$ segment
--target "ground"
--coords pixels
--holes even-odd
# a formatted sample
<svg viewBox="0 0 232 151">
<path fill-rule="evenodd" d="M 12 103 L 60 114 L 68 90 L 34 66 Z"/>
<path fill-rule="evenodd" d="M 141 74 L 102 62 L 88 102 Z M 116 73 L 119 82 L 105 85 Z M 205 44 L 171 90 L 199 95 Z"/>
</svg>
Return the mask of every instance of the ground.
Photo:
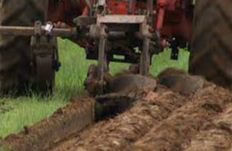
<svg viewBox="0 0 232 151">
<path fill-rule="evenodd" d="M 141 87 L 129 87 L 129 91 L 122 91 L 92 98 L 87 96 L 78 96 L 72 98 L 70 103 L 64 107 L 59 109 L 50 117 L 30 127 L 25 127 L 23 131 L 16 135 L 13 133 L 0 142 L 0 150 L 5 151 L 31 151 L 29 150 L 38 151 L 44 150 L 49 151 L 120 151 L 202 151 L 231 151 L 232 147 L 232 138 L 231 134 L 232 128 L 232 96 L 231 91 L 223 88 L 205 80 L 199 76 L 193 76 L 179 70 L 169 68 L 159 75 L 156 82 L 153 77 L 131 76 L 132 77 L 143 78 L 143 80 L 133 80 L 135 84 L 146 85 Z M 160 79 L 164 78 L 168 81 L 172 81 L 172 87 L 168 87 L 167 83 L 161 84 Z M 112 81 L 119 82 L 126 77 L 125 75 L 119 75 Z M 182 94 L 182 89 L 175 89 L 180 87 L 188 88 L 186 93 Z M 100 115 L 109 115 L 105 119 Z M 126 110 L 116 110 L 122 107 Z M 107 114 L 97 114 L 105 112 Z M 112 114 L 113 110 L 117 112 Z"/>
<path fill-rule="evenodd" d="M 84 93 L 83 84 L 89 64 L 94 63 L 93 61 L 86 61 L 84 51 L 76 45 L 69 41 L 60 39 L 59 42 L 59 48 L 60 56 L 62 64 L 61 70 L 58 72 L 56 80 L 56 88 L 54 96 L 47 98 L 42 98 L 36 95 L 28 97 L 22 97 L 16 98 L 8 97 L 0 99 L 0 137 L 4 137 L 12 133 L 16 133 L 22 130 L 25 126 L 29 126 L 51 115 L 55 111 L 59 108 L 67 104 L 67 100 L 72 96 L 80 95 Z M 159 72 L 168 67 L 177 67 L 188 71 L 188 59 L 189 53 L 183 49 L 181 53 L 178 61 L 173 61 L 169 59 L 170 54 L 170 50 L 166 50 L 158 56 L 153 57 L 154 63 L 151 69 L 152 74 L 157 75 Z M 125 64 L 115 64 L 111 64 L 112 73 L 116 73 L 129 66 Z"/>
</svg>

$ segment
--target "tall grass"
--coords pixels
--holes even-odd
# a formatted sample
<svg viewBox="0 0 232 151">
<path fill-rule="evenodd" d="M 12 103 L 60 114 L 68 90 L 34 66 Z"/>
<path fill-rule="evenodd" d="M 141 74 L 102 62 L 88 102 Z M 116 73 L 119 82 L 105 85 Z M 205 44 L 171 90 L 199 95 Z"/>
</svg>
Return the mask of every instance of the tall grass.
<svg viewBox="0 0 232 151">
<path fill-rule="evenodd" d="M 76 45 L 69 41 L 60 39 L 59 42 L 59 50 L 60 58 L 62 65 L 61 70 L 57 73 L 56 82 L 56 87 L 55 91 L 54 96 L 47 98 L 42 98 L 35 95 L 30 97 L 8 98 L 4 98 L 0 99 L 0 137 L 4 137 L 12 133 L 16 133 L 22 130 L 24 126 L 29 126 L 41 120 L 50 116 L 54 111 L 68 103 L 69 98 L 75 95 L 81 95 L 83 92 L 83 82 L 86 77 L 87 70 L 89 65 L 96 62 L 86 60 L 84 51 Z M 180 55 L 179 61 L 173 61 L 169 59 L 170 54 L 170 50 L 166 50 L 159 55 L 154 57 L 154 63 L 151 69 L 152 74 L 157 75 L 161 71 L 170 66 L 180 68 L 186 70 L 188 69 L 188 52 L 182 51 Z M 116 73 L 123 69 L 129 66 L 125 64 L 112 63 L 110 65 L 112 73 Z"/>
</svg>

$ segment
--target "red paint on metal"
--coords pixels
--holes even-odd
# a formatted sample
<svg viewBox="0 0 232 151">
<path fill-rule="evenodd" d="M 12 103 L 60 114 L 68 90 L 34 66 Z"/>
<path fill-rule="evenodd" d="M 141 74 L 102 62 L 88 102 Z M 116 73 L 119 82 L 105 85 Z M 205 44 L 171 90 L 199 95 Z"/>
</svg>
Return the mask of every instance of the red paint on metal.
<svg viewBox="0 0 232 151">
<path fill-rule="evenodd" d="M 107 0 L 107 4 L 109 11 L 110 9 L 110 13 L 115 14 L 128 14 L 128 10 L 129 6 L 128 2 L 124 1 L 112 0 L 108 1 Z"/>
<path fill-rule="evenodd" d="M 162 37 L 167 37 L 167 38 L 178 35 L 189 41 L 191 37 L 191 32 L 192 18 L 188 18 L 186 14 L 186 9 L 189 9 L 184 6 L 187 0 L 158 0 L 154 7 L 154 14 L 155 12 L 154 19 L 155 23 L 154 23 L 152 31 L 159 31 Z M 54 1 L 49 1 L 49 10 L 48 17 L 50 21 L 56 22 L 60 21 L 65 23 L 69 25 L 73 25 L 72 21 L 74 17 L 82 15 L 86 15 L 85 16 L 89 14 L 89 8 L 85 1 L 86 0 L 76 0 L 76 5 L 73 5 L 73 0 L 64 0 L 54 5 Z M 121 0 L 107 0 L 107 8 L 111 14 L 119 14 L 123 15 L 129 13 L 129 2 Z M 138 14 L 139 10 L 143 9 L 144 11 L 146 8 L 146 1 L 135 2 L 132 6 L 130 14 Z M 90 2 L 95 3 L 95 0 L 91 0 Z"/>
</svg>

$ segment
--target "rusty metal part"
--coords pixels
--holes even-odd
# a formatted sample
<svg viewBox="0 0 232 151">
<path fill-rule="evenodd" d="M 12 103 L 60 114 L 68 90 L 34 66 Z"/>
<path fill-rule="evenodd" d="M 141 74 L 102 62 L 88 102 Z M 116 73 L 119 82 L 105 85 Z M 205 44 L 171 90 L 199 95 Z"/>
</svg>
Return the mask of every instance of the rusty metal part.
<svg viewBox="0 0 232 151">
<path fill-rule="evenodd" d="M 137 43 L 131 48 L 136 47 L 136 46 L 140 48 L 140 62 L 135 62 L 140 64 L 140 74 L 144 75 L 148 75 L 149 71 L 150 61 L 151 56 L 150 51 L 150 46 L 152 35 L 149 30 L 150 28 L 147 21 L 147 17 L 144 15 L 99 15 L 96 19 L 96 23 L 90 26 L 89 35 L 92 38 L 96 40 L 97 49 L 98 55 L 97 54 L 98 63 L 97 80 L 93 83 L 98 83 L 99 87 L 98 89 L 99 93 L 97 94 L 103 94 L 105 85 L 104 76 L 107 71 L 108 73 L 108 65 L 109 61 L 116 60 L 113 55 L 120 54 L 117 52 L 122 52 L 122 56 L 126 57 L 120 61 L 128 59 L 126 58 L 128 51 L 123 52 L 116 49 L 120 49 L 120 46 L 113 43 L 117 43 L 117 37 L 119 41 L 124 37 L 129 39 L 132 35 L 136 42 L 141 40 L 145 41 L 141 44 Z M 127 31 L 125 31 L 125 26 L 128 26 Z M 140 37 L 136 37 L 137 33 L 139 33 Z M 132 51 L 132 53 L 136 53 L 136 51 Z M 77 22 L 78 25 L 78 19 Z"/>
<path fill-rule="evenodd" d="M 146 15 L 99 15 L 96 19 L 96 24 L 90 26 L 89 36 L 93 38 L 98 40 L 99 47 L 98 48 L 98 58 L 101 62 L 114 61 L 118 61 L 125 62 L 129 61 L 132 63 L 140 63 L 140 74 L 144 75 L 148 75 L 149 71 L 149 67 L 151 62 L 150 57 L 151 59 L 150 47 L 151 39 L 153 36 L 149 30 L 150 28 Z M 132 62 L 133 60 L 126 56 L 132 56 L 131 54 L 138 55 L 134 49 L 134 47 L 140 47 L 140 59 L 134 59 L 141 62 Z M 129 39 L 133 38 L 134 41 L 127 43 L 123 43 L 119 40 L 123 39 Z M 126 46 L 121 48 L 120 47 L 125 45 L 133 45 L 132 48 L 126 49 L 128 50 L 123 51 L 117 50 L 120 49 L 125 49 Z M 114 58 L 114 55 L 117 55 L 120 54 L 125 58 L 121 60 Z M 140 41 L 141 39 L 144 41 L 143 44 L 139 44 L 139 42 L 132 44 L 135 41 Z M 119 43 L 118 45 L 113 43 Z M 106 46 L 107 50 L 104 50 Z M 102 66 L 103 63 L 99 64 Z M 105 33 L 102 33 L 102 29 L 103 31 Z M 131 49 L 132 51 L 127 51 Z M 106 58 L 109 59 L 110 60 L 106 60 Z M 130 55 L 127 54 L 130 52 Z M 100 80 L 103 78 L 99 79 Z"/>
<path fill-rule="evenodd" d="M 0 35 L 4 35 L 17 36 L 30 36 L 35 35 L 35 27 L 31 27 L 17 26 L 0 26 Z M 77 33 L 76 28 L 53 28 L 51 32 L 51 35 L 55 36 L 59 36 L 66 37 L 75 36 Z M 46 30 L 43 28 L 46 26 L 42 26 L 42 33 L 46 34 Z"/>
<path fill-rule="evenodd" d="M 95 96 L 97 94 L 97 90 L 95 89 L 97 89 L 96 85 L 97 81 L 97 66 L 93 64 L 91 64 L 88 69 L 87 76 L 84 82 L 85 91 L 86 89 L 87 91 L 90 95 L 91 95 Z"/>
<path fill-rule="evenodd" d="M 91 64 L 93 65 L 90 65 L 88 70 L 87 77 L 84 82 L 85 90 L 90 94 L 88 95 L 95 96 L 103 93 L 99 93 L 102 92 L 106 93 L 108 92 L 107 90 L 108 88 L 106 86 L 107 83 L 112 80 L 113 77 L 112 76 L 109 72 L 104 72 L 103 75 L 103 83 L 100 83 L 98 75 L 99 68 L 98 65 L 97 65 Z M 100 92 L 98 91 L 101 90 Z M 101 85 L 102 84 L 104 85 Z"/>
<path fill-rule="evenodd" d="M 96 104 L 95 117 L 96 119 L 94 120 L 98 121 L 102 120 L 106 118 L 113 117 L 125 111 L 132 106 L 133 106 L 133 104 L 136 100 L 136 98 L 135 97 L 131 97 L 126 94 L 115 93 L 111 93 L 109 94 L 98 96 L 96 98 L 97 103 Z"/>
<path fill-rule="evenodd" d="M 108 65 L 109 61 L 118 61 L 125 62 L 130 60 L 130 64 L 133 60 L 133 63 L 140 64 L 140 75 L 149 75 L 149 68 L 151 61 L 150 45 L 152 36 L 153 36 L 149 30 L 150 28 L 146 15 L 98 15 L 96 18 L 96 23 L 90 26 L 88 35 L 96 41 L 96 48 L 97 53 L 96 58 L 98 60 L 97 71 L 97 75 L 96 72 L 92 72 L 91 71 L 92 75 L 88 75 L 85 85 L 88 91 L 92 94 L 98 89 L 98 94 L 104 94 L 105 92 L 104 90 L 106 86 L 105 76 L 108 71 Z M 135 41 L 139 41 L 143 40 L 143 43 L 136 43 L 128 49 L 123 51 L 125 43 L 122 43 L 120 40 L 124 38 L 131 39 L 129 38 L 133 37 Z M 113 55 L 120 55 L 124 57 L 123 59 L 115 59 Z M 80 18 L 76 20 L 76 24 L 83 24 Z M 134 47 L 140 47 L 139 53 L 134 50 Z M 132 53 L 135 56 L 142 56 L 140 57 L 126 57 L 129 56 L 133 56 Z M 86 17 L 84 22 L 89 22 Z M 114 44 L 118 42 L 120 44 Z M 117 49 L 123 49 L 121 51 Z"/>
<path fill-rule="evenodd" d="M 32 36 L 31 39 L 31 69 L 34 79 L 32 79 L 33 87 L 40 93 L 52 93 L 55 82 L 55 71 L 59 69 L 59 60 L 57 49 L 57 40 L 55 37 L 49 36 L 43 36 L 39 35 L 41 31 L 39 27 L 36 31 L 37 35 L 38 36 Z"/>
<path fill-rule="evenodd" d="M 151 42 L 150 38 L 144 38 L 143 43 L 143 48 L 141 53 L 140 64 L 140 68 L 139 70 L 141 75 L 147 75 L 149 74 L 149 70 L 151 62 L 150 49 L 150 40 Z"/>
<path fill-rule="evenodd" d="M 85 27 L 96 23 L 96 17 L 92 17 L 91 15 L 91 17 L 87 16 L 80 16 L 78 17 L 73 20 L 76 25 L 80 27 Z"/>
<path fill-rule="evenodd" d="M 106 71 L 107 73 L 107 60 L 106 56 L 107 46 L 107 37 L 106 33 L 105 29 L 106 30 L 104 26 L 103 26 L 101 27 L 100 28 L 100 36 L 99 41 L 98 58 L 98 74 L 99 90 L 99 94 L 103 94 L 104 92 L 104 84 L 105 86 L 104 75 Z"/>
<path fill-rule="evenodd" d="M 151 26 L 149 26 L 147 21 L 144 21 L 140 26 L 140 32 L 142 33 L 140 33 L 143 39 L 143 43 L 140 57 L 140 68 L 139 70 L 141 75 L 148 75 L 149 73 L 149 69 L 151 62 L 151 47 L 150 49 L 152 35 L 150 31 L 149 32 L 150 27 Z"/>
<path fill-rule="evenodd" d="M 141 24 L 145 22 L 146 18 L 146 16 L 144 15 L 105 15 L 103 16 L 99 16 L 97 19 L 97 23 L 100 24 Z"/>
</svg>

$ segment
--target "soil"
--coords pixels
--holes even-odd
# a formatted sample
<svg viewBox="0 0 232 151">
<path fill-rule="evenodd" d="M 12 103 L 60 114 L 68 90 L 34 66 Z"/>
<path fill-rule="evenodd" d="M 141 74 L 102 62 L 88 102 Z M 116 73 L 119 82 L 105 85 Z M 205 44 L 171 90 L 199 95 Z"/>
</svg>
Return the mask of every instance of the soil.
<svg viewBox="0 0 232 151">
<path fill-rule="evenodd" d="M 204 127 L 192 140 L 190 144 L 185 150 L 186 151 L 224 151 L 231 150 L 232 144 L 232 105 L 229 105 L 223 112 L 212 120 L 209 124 L 204 126 Z"/>
<path fill-rule="evenodd" d="M 164 119 L 166 119 L 172 112 L 174 110 L 180 107 L 188 101 L 188 100 L 183 97 L 168 90 L 162 88 L 155 92 L 150 91 L 143 99 L 137 101 L 132 108 L 112 119 L 107 120 L 96 124 L 92 127 L 82 134 L 77 136 L 78 137 L 73 138 L 73 141 L 64 142 L 55 148 L 54 151 L 73 150 L 122 150 L 137 140 L 149 131 L 153 126 L 157 124 Z"/>
<path fill-rule="evenodd" d="M 147 89 L 140 89 L 144 86 L 139 86 L 140 91 L 134 89 L 130 86 L 130 90 L 121 91 L 118 88 L 114 93 L 94 99 L 90 98 L 74 98 L 75 101 L 66 107 L 57 111 L 53 116 L 41 122 L 30 128 L 25 128 L 25 131 L 19 134 L 9 136 L 1 143 L 10 150 L 38 150 L 61 151 L 117 151 L 142 151 L 146 150 L 159 151 L 218 151 L 230 150 L 232 142 L 232 94 L 230 91 L 215 85 L 206 81 L 201 77 L 191 76 L 184 72 L 168 69 L 159 75 L 157 82 L 147 82 L 147 84 L 152 83 Z M 96 121 L 97 112 L 92 110 L 96 108 L 96 102 L 100 99 L 101 103 L 110 98 L 117 98 L 117 101 L 112 101 L 109 106 L 115 105 L 119 108 L 114 116 L 107 116 Z M 118 106 L 120 100 L 126 107 Z M 122 95 L 124 97 L 118 97 L 118 94 Z"/>
<path fill-rule="evenodd" d="M 158 125 L 154 126 L 147 134 L 133 145 L 132 150 L 142 151 L 143 150 L 162 151 L 160 150 L 171 151 L 178 151 L 182 150 L 187 146 L 188 146 L 194 136 L 198 134 L 201 129 L 206 125 L 209 125 L 211 120 L 217 115 L 222 113 L 224 108 L 225 108 L 232 103 L 232 97 L 229 91 L 212 85 L 201 90 L 192 97 L 190 102 L 178 109 L 167 119 L 163 121 Z"/>
<path fill-rule="evenodd" d="M 68 137 L 72 134 L 78 132 L 83 129 L 83 126 L 87 126 L 94 123 L 94 114 L 93 110 L 94 102 L 92 98 L 87 98 L 75 98 L 72 103 L 63 108 L 58 109 L 51 117 L 40 122 L 29 128 L 27 127 L 24 128 L 24 131 L 18 134 L 12 134 L 0 142 L 0 151 L 10 150 L 15 151 L 32 151 L 30 150 L 36 151 L 40 151 L 47 148 Z"/>
<path fill-rule="evenodd" d="M 193 76 L 181 70 L 170 68 L 169 68 L 165 70 L 158 75 L 158 80 L 159 84 L 163 85 L 175 92 L 178 93 L 182 94 L 180 95 L 185 95 L 187 96 L 192 94 L 198 90 L 198 89 L 202 89 L 207 83 L 204 79 L 199 76 Z"/>
</svg>

